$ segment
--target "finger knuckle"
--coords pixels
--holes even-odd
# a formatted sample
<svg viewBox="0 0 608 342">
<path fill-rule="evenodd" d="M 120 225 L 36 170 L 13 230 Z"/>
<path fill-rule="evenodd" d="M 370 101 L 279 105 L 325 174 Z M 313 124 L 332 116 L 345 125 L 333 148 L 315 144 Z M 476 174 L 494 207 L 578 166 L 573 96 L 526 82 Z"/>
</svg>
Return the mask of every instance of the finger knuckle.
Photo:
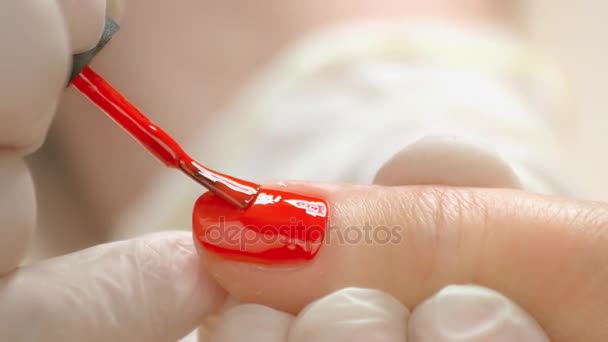
<svg viewBox="0 0 608 342">
<path fill-rule="evenodd" d="M 487 221 L 488 209 L 484 202 L 473 191 L 465 189 L 455 189 L 435 187 L 421 188 L 413 194 L 415 198 L 414 203 L 417 220 L 422 220 L 429 226 L 439 229 L 458 229 L 466 224 L 464 223 L 474 218 L 478 221 Z"/>
<path fill-rule="evenodd" d="M 488 205 L 475 191 L 466 189 L 459 189 L 440 187 L 421 187 L 415 189 L 406 199 L 410 204 L 409 222 L 417 227 L 410 234 L 416 245 L 423 246 L 420 253 L 424 254 L 424 271 L 424 282 L 426 287 L 433 288 L 435 282 L 448 274 L 458 274 L 473 277 L 475 270 L 471 268 L 472 263 L 464 263 L 459 261 L 474 259 L 474 254 L 483 249 L 485 231 L 488 224 Z M 476 234 L 469 234 L 471 230 L 476 230 Z"/>
<path fill-rule="evenodd" d="M 586 227 L 590 227 L 594 231 L 599 232 L 608 233 L 608 205 L 598 203 L 594 203 L 589 206 L 580 208 L 577 209 L 573 219 L 572 223 L 578 226 Z"/>
</svg>

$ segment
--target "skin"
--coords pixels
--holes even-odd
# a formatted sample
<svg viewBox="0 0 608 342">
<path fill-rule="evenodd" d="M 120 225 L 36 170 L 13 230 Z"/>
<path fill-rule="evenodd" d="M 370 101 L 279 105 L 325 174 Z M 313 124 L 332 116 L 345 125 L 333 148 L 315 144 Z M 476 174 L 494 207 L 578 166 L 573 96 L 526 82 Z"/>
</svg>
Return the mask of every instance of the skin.
<svg viewBox="0 0 608 342">
<path fill-rule="evenodd" d="M 342 288 L 352 286 L 379 289 L 395 297 L 408 308 L 415 308 L 435 292 L 451 284 L 476 284 L 496 290 L 508 297 L 535 318 L 552 341 L 604 341 L 608 336 L 605 308 L 608 303 L 605 288 L 608 277 L 605 266 L 608 261 L 608 205 L 604 203 L 580 201 L 528 193 L 517 189 L 520 183 L 505 162 L 497 155 L 462 141 L 450 139 L 424 139 L 399 153 L 379 170 L 373 186 L 335 185 L 286 183 L 290 191 L 324 197 L 329 199 L 332 231 L 339 233 L 367 223 L 373 230 L 396 226 L 401 228 L 401 239 L 392 243 L 379 243 L 373 240 L 362 240 L 352 243 L 340 243 L 336 236 L 323 246 L 316 259 L 310 263 L 289 268 L 276 268 L 229 261 L 198 248 L 205 261 L 205 267 L 232 296 L 244 302 L 254 302 L 296 314 L 309 303 Z M 439 162 L 451 166 L 449 177 L 437 166 Z M 447 157 L 441 153 L 447 150 L 460 151 Z M 265 184 L 269 187 L 285 188 L 285 184 Z M 420 155 L 427 156 L 426 162 L 420 162 Z M 456 167 L 466 162 L 469 168 Z M 494 186 L 506 189 L 485 188 Z"/>
<path fill-rule="evenodd" d="M 288 184 L 291 190 L 323 196 L 330 200 L 331 225 L 340 231 L 367 221 L 373 227 L 403 227 L 403 239 L 400 243 L 387 245 L 362 241 L 354 244 L 331 243 L 324 246 L 314 261 L 291 269 L 270 267 L 227 261 L 200 248 L 208 270 L 229 293 L 241 301 L 258 303 L 294 313 L 308 303 L 343 287 L 354 286 L 380 289 L 392 295 L 408 307 L 414 307 L 439 289 L 450 284 L 478 284 L 501 292 L 521 306 L 537 320 L 554 342 L 582 340 L 589 341 L 605 341 L 608 337 L 608 321 L 605 311 L 608 300 L 605 290 L 608 277 L 605 266 L 608 262 L 608 205 L 535 195 L 515 190 L 503 190 L 426 186 L 387 187 L 333 186 L 302 184 Z"/>
</svg>

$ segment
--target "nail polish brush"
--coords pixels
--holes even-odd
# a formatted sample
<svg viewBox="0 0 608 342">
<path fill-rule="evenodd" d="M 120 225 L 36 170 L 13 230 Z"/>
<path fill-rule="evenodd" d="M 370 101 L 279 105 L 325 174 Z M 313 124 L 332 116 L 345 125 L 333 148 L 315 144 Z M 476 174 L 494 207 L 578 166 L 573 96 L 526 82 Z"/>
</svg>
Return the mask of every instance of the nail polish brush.
<svg viewBox="0 0 608 342">
<path fill-rule="evenodd" d="M 110 40 L 115 33 L 119 31 L 119 26 L 108 17 L 102 37 L 97 45 L 89 51 L 73 56 L 73 65 L 69 83 L 95 104 L 166 166 L 180 170 L 201 185 L 236 207 L 245 208 L 258 193 L 260 185 L 217 172 L 202 165 L 189 156 L 173 138 L 150 120 L 88 65 L 97 54 Z"/>
</svg>

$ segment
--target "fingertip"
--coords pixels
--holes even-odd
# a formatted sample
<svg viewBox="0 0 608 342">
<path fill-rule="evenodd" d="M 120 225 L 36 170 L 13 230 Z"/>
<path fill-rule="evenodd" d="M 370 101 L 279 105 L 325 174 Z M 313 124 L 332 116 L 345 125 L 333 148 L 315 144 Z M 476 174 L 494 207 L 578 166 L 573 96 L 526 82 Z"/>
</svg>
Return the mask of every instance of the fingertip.
<svg viewBox="0 0 608 342">
<path fill-rule="evenodd" d="M 9 157 L 0 155 L 0 187 L 1 191 L 0 196 L 0 276 L 9 273 L 19 266 L 26 254 L 36 223 L 36 203 L 33 180 L 23 159 L 15 156 Z"/>
<path fill-rule="evenodd" d="M 196 246 L 190 234 L 180 231 L 167 231 L 165 232 L 150 234 L 139 238 L 142 254 L 157 253 L 149 261 L 151 265 L 159 268 L 158 273 L 164 273 L 167 279 L 171 279 L 174 291 L 180 295 L 175 298 L 180 298 L 183 302 L 174 304 L 181 305 L 188 310 L 191 301 L 197 304 L 192 307 L 200 311 L 186 317 L 201 317 L 219 308 L 225 297 L 225 292 L 201 265 L 201 257 L 197 251 Z M 153 262 L 154 258 L 158 262 L 155 266 Z"/>
<path fill-rule="evenodd" d="M 124 298 L 127 303 L 138 298 L 144 298 L 144 306 L 138 308 L 136 324 L 141 324 L 146 316 L 153 320 L 161 320 L 167 323 L 162 327 L 158 327 L 160 336 L 170 336 L 175 339 L 180 338 L 198 326 L 206 316 L 213 313 L 220 308 L 226 297 L 226 293 L 213 278 L 201 265 L 201 256 L 197 253 L 195 244 L 189 232 L 177 231 L 166 231 L 144 235 L 136 239 L 126 241 L 127 245 L 120 252 L 116 252 L 114 257 L 119 257 L 123 253 L 123 258 L 133 262 L 131 269 L 123 269 L 122 273 L 130 272 L 129 279 L 125 281 L 130 286 L 129 282 L 142 282 L 141 289 L 134 289 L 133 298 Z"/>
<path fill-rule="evenodd" d="M 243 302 L 257 303 L 274 307 L 287 312 L 296 312 L 312 300 L 316 299 L 329 278 L 314 282 L 309 281 L 326 272 L 327 256 L 332 251 L 323 251 L 326 247 L 321 240 L 320 250 L 313 256 L 303 252 L 296 253 L 283 246 L 287 240 L 275 236 L 257 235 L 255 231 L 244 231 L 258 224 L 270 233 L 270 226 L 278 226 L 276 211 L 264 211 L 257 221 L 251 221 L 251 225 L 238 222 L 239 213 L 233 213 L 235 209 L 228 205 L 217 203 L 217 197 L 207 193 L 198 198 L 193 219 L 193 236 L 205 267 L 228 292 Z M 302 195 L 312 202 L 317 202 L 313 198 L 324 198 L 331 207 L 332 194 L 337 192 L 336 188 L 328 189 L 321 185 L 306 183 L 282 182 L 263 185 L 260 194 L 270 193 L 269 189 L 280 192 L 280 195 L 267 195 L 268 205 L 278 199 L 289 201 L 287 196 L 294 194 Z M 298 220 L 286 220 L 284 227 L 298 226 Z M 320 212 L 315 212 L 313 219 L 324 224 L 323 220 L 318 221 Z M 304 213 L 306 209 L 294 207 L 298 212 Z M 206 217 L 215 212 L 213 220 Z M 257 205 L 261 207 L 266 206 L 260 201 Z M 258 252 L 264 253 L 264 258 L 259 256 Z M 213 221 L 213 225 L 206 224 Z"/>
<path fill-rule="evenodd" d="M 445 288 L 415 308 L 409 321 L 408 336 L 408 342 L 436 341 L 455 342 L 510 341 L 533 342 L 549 342 L 548 338 L 534 319 L 513 302 L 501 294 L 489 289 L 477 286 L 452 285 Z"/>
<path fill-rule="evenodd" d="M 209 339 L 210 341 L 219 342 L 248 341 L 282 342 L 286 340 L 289 328 L 293 319 L 292 315 L 265 306 L 254 304 L 241 304 L 229 308 L 224 311 Z"/>
<path fill-rule="evenodd" d="M 399 301 L 386 293 L 377 290 L 358 288 L 345 288 L 320 299 L 309 305 L 296 317 L 289 331 L 289 341 L 293 342 L 316 341 L 323 342 L 336 341 L 404 341 L 406 336 L 406 329 L 409 312 Z"/>
<path fill-rule="evenodd" d="M 383 165 L 376 175 L 374 182 L 376 184 L 391 186 L 406 185 L 423 185 L 427 184 L 471 187 L 514 188 L 521 188 L 519 179 L 507 162 L 496 152 L 479 143 L 464 138 L 447 136 L 430 136 L 419 140 L 406 147 Z"/>
<path fill-rule="evenodd" d="M 61 5 L 67 27 L 71 45 L 72 54 L 84 52 L 94 47 L 98 42 L 103 32 L 105 22 L 106 4 L 106 0 L 89 0 L 85 1 L 59 0 L 59 4 Z"/>
<path fill-rule="evenodd" d="M 0 1 L 0 13 L 6 14 L 0 22 L 0 39 L 3 43 L 0 70 L 2 77 L 0 81 L 0 149 L 14 150 L 22 155 L 31 152 L 40 146 L 44 139 L 59 100 L 60 95 L 65 86 L 69 67 L 69 51 L 67 38 L 61 14 L 55 1 Z"/>
<path fill-rule="evenodd" d="M 0 287 L 8 291 L 0 291 L 0 313 L 11 313 L 0 332 L 0 340 L 23 340 L 25 332 L 29 339 L 51 341 L 131 341 L 135 340 L 156 341 L 177 340 L 194 330 L 205 317 L 220 306 L 225 297 L 225 292 L 200 266 L 200 259 L 187 232 L 163 232 L 130 240 L 114 242 L 40 262 L 21 268 L 0 280 Z M 24 321 L 37 329 L 24 331 L 21 327 Z"/>
</svg>

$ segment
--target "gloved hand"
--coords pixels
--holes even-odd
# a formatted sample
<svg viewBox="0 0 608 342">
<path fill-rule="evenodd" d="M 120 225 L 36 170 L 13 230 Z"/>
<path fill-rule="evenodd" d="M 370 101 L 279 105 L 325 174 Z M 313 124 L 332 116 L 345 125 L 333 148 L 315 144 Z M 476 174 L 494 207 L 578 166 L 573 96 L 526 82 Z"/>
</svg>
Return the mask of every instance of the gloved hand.
<svg viewBox="0 0 608 342">
<path fill-rule="evenodd" d="M 4 1 L 0 3 L 0 41 L 2 45 L 2 62 L 0 68 L 0 341 L 161 341 L 174 340 L 188 333 L 223 297 L 223 292 L 202 271 L 189 233 L 165 233 L 99 246 L 72 254 L 21 267 L 36 221 L 36 209 L 33 183 L 23 157 L 37 148 L 43 141 L 59 98 L 66 84 L 71 54 L 94 46 L 100 35 L 105 14 L 105 1 L 62 1 L 35 0 L 31 1 Z M 60 5 L 64 5 L 69 31 L 67 32 Z"/>
<path fill-rule="evenodd" d="M 201 341 L 216 342 L 261 341 L 270 342 L 349 341 L 450 342 L 504 341 L 541 342 L 549 341 L 536 322 L 515 304 L 496 292 L 476 286 L 451 286 L 442 290 L 419 306 L 411 314 L 397 299 L 382 291 L 357 288 L 345 288 L 328 295 L 308 305 L 296 316 L 260 305 L 250 304 L 226 305 L 219 320 L 207 326 Z M 242 331 L 247 331 L 245 339 Z"/>
</svg>

